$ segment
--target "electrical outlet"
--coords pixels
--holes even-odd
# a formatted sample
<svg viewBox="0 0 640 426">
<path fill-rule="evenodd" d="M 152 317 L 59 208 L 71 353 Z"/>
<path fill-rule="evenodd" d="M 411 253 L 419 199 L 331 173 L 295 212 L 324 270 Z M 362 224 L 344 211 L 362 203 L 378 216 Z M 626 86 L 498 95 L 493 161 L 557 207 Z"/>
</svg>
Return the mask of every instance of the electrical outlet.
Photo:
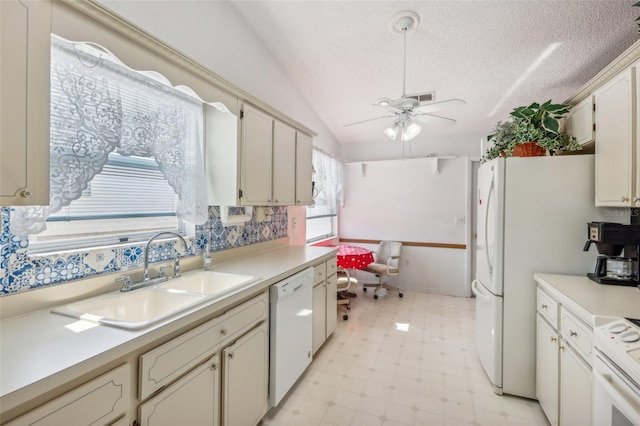
<svg viewBox="0 0 640 426">
<path fill-rule="evenodd" d="M 466 219 L 465 216 L 456 216 L 455 219 L 455 224 L 462 225 L 464 225 L 466 223 Z"/>
<path fill-rule="evenodd" d="M 292 229 L 296 229 L 297 222 L 296 217 L 293 217 L 292 220 Z"/>
</svg>

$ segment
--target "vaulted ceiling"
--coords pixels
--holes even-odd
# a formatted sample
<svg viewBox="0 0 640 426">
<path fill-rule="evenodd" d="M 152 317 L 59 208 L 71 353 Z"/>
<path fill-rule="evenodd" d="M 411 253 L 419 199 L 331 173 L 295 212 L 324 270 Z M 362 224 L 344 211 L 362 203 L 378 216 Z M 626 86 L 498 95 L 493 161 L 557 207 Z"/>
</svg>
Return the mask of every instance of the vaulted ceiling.
<svg viewBox="0 0 640 426">
<path fill-rule="evenodd" d="M 435 101 L 457 98 L 465 100 L 466 106 L 438 113 L 456 119 L 457 125 L 450 127 L 422 125 L 423 129 L 415 141 L 435 135 L 487 134 L 497 121 L 505 119 L 513 107 L 536 101 L 562 102 L 638 39 L 638 31 L 634 20 L 640 13 L 640 8 L 632 7 L 634 1 L 606 0 L 589 1 L 569 0 L 543 1 L 534 0 L 502 1 L 330 1 L 233 1 L 234 7 L 262 41 L 340 143 L 380 142 L 386 140 L 382 131 L 392 123 L 391 118 L 345 127 L 349 123 L 386 115 L 386 111 L 372 104 L 379 98 L 399 98 L 402 92 L 403 66 L 402 60 L 403 38 L 391 30 L 392 17 L 399 11 L 412 10 L 420 16 L 420 23 L 416 30 L 407 34 L 407 94 L 435 92 Z"/>
</svg>

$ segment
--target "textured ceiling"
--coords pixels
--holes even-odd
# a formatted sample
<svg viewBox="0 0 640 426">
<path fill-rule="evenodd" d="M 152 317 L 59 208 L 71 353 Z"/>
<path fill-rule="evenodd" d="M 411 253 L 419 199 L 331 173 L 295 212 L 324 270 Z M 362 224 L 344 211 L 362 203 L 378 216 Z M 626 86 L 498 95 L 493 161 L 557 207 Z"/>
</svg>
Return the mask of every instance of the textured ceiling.
<svg viewBox="0 0 640 426">
<path fill-rule="evenodd" d="M 422 18 L 418 28 L 407 35 L 407 94 L 434 91 L 436 101 L 459 97 L 468 103 L 465 107 L 444 111 L 440 115 L 455 118 L 458 122 L 455 126 L 442 128 L 425 124 L 416 141 L 434 135 L 487 134 L 498 120 L 504 120 L 513 107 L 536 101 L 563 101 L 638 39 L 635 21 L 640 9 L 631 7 L 634 1 L 609 0 L 593 1 L 560 0 L 554 1 L 521 0 L 517 1 L 237 1 L 233 5 L 280 63 L 291 79 L 340 143 L 384 142 L 382 130 L 391 123 L 391 118 L 344 128 L 348 123 L 386 115 L 386 111 L 372 105 L 378 97 L 399 98 L 402 92 L 402 36 L 390 31 L 391 17 L 401 10 L 413 10 Z"/>
</svg>

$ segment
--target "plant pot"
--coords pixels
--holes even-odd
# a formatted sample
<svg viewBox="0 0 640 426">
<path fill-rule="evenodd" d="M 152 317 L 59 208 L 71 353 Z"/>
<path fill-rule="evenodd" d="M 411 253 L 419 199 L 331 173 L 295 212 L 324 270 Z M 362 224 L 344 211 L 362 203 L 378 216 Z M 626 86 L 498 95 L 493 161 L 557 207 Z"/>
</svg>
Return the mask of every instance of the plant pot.
<svg viewBox="0 0 640 426">
<path fill-rule="evenodd" d="M 522 157 L 545 156 L 546 154 L 546 149 L 539 146 L 537 144 L 534 140 L 533 142 L 528 142 L 517 145 L 512 152 L 511 156 L 518 157 Z"/>
</svg>

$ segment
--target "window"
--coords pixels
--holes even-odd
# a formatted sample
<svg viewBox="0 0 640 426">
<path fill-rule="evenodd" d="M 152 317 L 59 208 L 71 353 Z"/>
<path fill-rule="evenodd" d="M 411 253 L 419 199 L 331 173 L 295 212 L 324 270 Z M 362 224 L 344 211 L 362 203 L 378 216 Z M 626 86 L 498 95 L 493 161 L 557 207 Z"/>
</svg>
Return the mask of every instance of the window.
<svg viewBox="0 0 640 426">
<path fill-rule="evenodd" d="M 47 218 L 47 229 L 41 233 L 30 235 L 30 247 L 37 249 L 40 243 L 47 242 L 45 246 L 47 250 L 69 246 L 85 246 L 91 242 L 98 244 L 112 244 L 120 242 L 129 242 L 148 239 L 151 233 L 163 230 L 181 232 L 183 223 L 175 216 L 178 197 L 161 172 L 154 159 L 134 156 L 127 157 L 112 152 L 102 171 L 90 182 L 80 197 Z"/>
<path fill-rule="evenodd" d="M 338 208 L 342 201 L 343 162 L 322 152 L 314 147 L 313 153 L 314 183 L 314 206 L 308 206 L 306 209 L 306 238 L 308 243 L 331 237 L 337 235 Z"/>
<path fill-rule="evenodd" d="M 36 251 L 64 248 L 75 248 L 144 240 L 154 233 L 165 230 L 181 231 L 183 221 L 195 224 L 203 224 L 208 217 L 204 174 L 203 141 L 203 102 L 187 88 L 175 88 L 162 76 L 151 71 L 139 72 L 128 68 L 107 51 L 96 45 L 72 42 L 53 36 L 51 64 L 50 206 L 42 207 L 16 207 L 11 223 L 12 231 L 18 235 L 28 234 Z"/>
</svg>

